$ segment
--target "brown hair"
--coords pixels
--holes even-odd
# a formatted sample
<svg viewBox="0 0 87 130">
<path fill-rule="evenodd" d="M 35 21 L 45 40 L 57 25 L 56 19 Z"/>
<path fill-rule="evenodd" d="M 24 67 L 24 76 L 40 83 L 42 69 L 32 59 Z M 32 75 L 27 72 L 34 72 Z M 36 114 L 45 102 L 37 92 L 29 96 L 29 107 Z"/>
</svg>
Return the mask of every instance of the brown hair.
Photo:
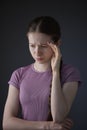
<svg viewBox="0 0 87 130">
<path fill-rule="evenodd" d="M 56 44 L 59 39 L 60 39 L 61 35 L 60 26 L 58 22 L 53 18 L 49 16 L 39 16 L 41 17 L 37 17 L 33 19 L 30 23 L 28 27 L 27 34 L 31 32 L 38 32 L 43 33 L 47 35 L 51 36 L 51 40 L 54 41 L 51 43 Z M 50 84 L 50 90 L 49 101 L 49 105 L 48 103 L 49 107 L 49 111 L 47 120 L 51 121 L 52 120 L 51 109 L 51 90 L 52 84 Z M 61 65 L 60 67 L 60 72 L 61 70 Z"/>
<path fill-rule="evenodd" d="M 41 17 L 37 17 L 30 22 L 28 28 L 27 33 L 34 32 L 38 32 L 43 33 L 47 35 L 51 36 L 51 40 L 52 40 L 54 44 L 60 39 L 61 35 L 60 26 L 58 22 L 53 18 L 49 16 L 39 16 Z"/>
</svg>

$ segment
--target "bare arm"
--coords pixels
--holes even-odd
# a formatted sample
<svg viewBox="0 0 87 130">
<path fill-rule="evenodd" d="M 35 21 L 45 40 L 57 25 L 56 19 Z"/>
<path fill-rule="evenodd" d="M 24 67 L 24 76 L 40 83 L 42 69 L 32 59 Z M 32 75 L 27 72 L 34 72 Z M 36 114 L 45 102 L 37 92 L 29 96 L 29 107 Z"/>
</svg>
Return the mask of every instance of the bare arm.
<svg viewBox="0 0 87 130">
<path fill-rule="evenodd" d="M 62 122 L 69 112 L 72 104 L 77 92 L 78 86 L 78 82 L 72 82 L 64 83 L 64 84 L 61 88 L 60 77 L 60 66 L 61 60 L 62 54 L 61 56 L 60 48 L 58 46 L 54 45 L 51 43 L 49 44 L 48 44 L 51 48 L 53 51 L 53 55 L 51 61 L 52 72 L 53 76 L 52 81 L 51 99 L 51 111 L 54 123 L 55 122 L 60 122 L 58 123 Z"/>
<path fill-rule="evenodd" d="M 66 127 L 65 130 L 70 129 L 72 126 L 72 122 L 71 120 L 67 120 L 67 119 L 61 124 L 58 123 L 54 124 L 51 120 L 50 122 L 46 121 L 29 121 L 21 119 L 20 120 L 17 116 L 19 108 L 19 91 L 16 87 L 12 86 L 9 86 L 9 90 L 7 100 L 5 106 L 3 118 L 3 130 L 15 130 L 13 129 L 18 130 L 35 130 L 33 129 L 38 130 L 43 130 L 45 129 L 50 130 L 48 129 L 53 130 L 55 127 L 56 129 L 57 130 L 63 130 L 64 128 L 65 127 Z"/>
<path fill-rule="evenodd" d="M 19 90 L 15 87 L 11 85 L 10 84 L 9 89 L 7 100 L 5 106 L 3 118 L 3 130 L 15 130 L 13 129 L 18 130 L 35 130 L 33 129 L 38 130 L 43 130 L 45 129 L 50 130 L 48 129 L 53 130 L 55 127 L 58 130 L 63 130 L 64 127 L 66 127 L 65 130 L 70 129 L 72 126 L 72 121 L 66 119 L 62 124 L 56 123 L 55 125 L 51 120 L 50 122 L 46 121 L 29 121 L 21 119 L 20 120 L 17 116 L 19 108 Z"/>
<path fill-rule="evenodd" d="M 14 130 L 14 128 L 17 130 L 28 130 L 39 129 L 37 130 L 41 129 L 45 129 L 44 128 L 47 123 L 48 122 L 43 121 L 45 122 L 40 121 L 42 122 L 36 121 L 28 121 L 21 119 L 17 118 L 18 111 L 19 107 L 19 91 L 16 87 L 12 86 L 9 86 L 9 90 L 7 99 L 4 111 L 3 120 L 3 130 Z"/>
<path fill-rule="evenodd" d="M 59 75 L 57 72 L 56 75 L 55 73 L 52 81 L 52 85 L 51 98 L 51 113 L 52 111 L 53 121 L 56 122 L 62 122 L 69 112 L 75 97 L 78 89 L 78 82 L 68 82 L 64 84 L 63 88 L 61 88 L 60 80 Z"/>
</svg>

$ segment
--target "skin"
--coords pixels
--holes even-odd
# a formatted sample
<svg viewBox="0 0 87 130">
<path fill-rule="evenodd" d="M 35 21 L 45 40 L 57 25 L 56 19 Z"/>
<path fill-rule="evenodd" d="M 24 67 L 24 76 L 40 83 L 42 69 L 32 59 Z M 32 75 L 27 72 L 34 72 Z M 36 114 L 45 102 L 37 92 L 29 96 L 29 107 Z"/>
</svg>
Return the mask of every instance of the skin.
<svg viewBox="0 0 87 130">
<path fill-rule="evenodd" d="M 30 44 L 29 47 L 30 47 L 30 51 L 32 55 L 35 60 L 35 65 L 37 70 L 40 71 L 46 70 L 46 69 L 51 67 L 53 76 L 52 82 L 51 97 L 51 110 L 54 123 L 55 122 L 62 122 L 69 112 L 74 99 L 75 98 L 78 87 L 78 83 L 76 82 L 69 82 L 64 84 L 63 89 L 62 89 L 60 81 L 60 63 L 62 55 L 59 46 L 60 48 L 60 41 L 59 39 L 58 43 L 54 44 L 49 41 L 51 41 L 51 37 L 48 36 L 40 33 L 29 33 L 28 37 L 29 41 Z M 43 60 L 40 61 L 36 60 L 35 55 L 36 57 L 39 56 L 44 57 Z M 44 45 L 44 43 L 46 43 L 45 48 L 44 47 L 40 48 L 38 47 Z M 31 45 L 33 45 L 33 50 L 32 47 Z M 46 40 L 48 42 L 45 42 Z M 39 38 L 39 43 L 38 41 Z M 44 40 L 45 38 L 45 41 Z"/>
<path fill-rule="evenodd" d="M 51 60 L 51 64 L 53 76 L 52 82 L 51 97 L 51 110 L 53 118 L 54 123 L 55 122 L 59 122 L 59 123 L 63 121 L 63 119 L 67 116 L 69 112 L 74 99 L 75 98 L 78 87 L 78 83 L 76 82 L 69 82 L 64 84 L 62 89 L 62 86 L 61 88 L 60 77 L 60 63 L 62 55 L 61 54 L 59 47 L 58 48 L 55 44 L 54 46 L 52 43 L 48 45 L 50 45 L 50 46 L 53 50 L 54 54 Z"/>
<path fill-rule="evenodd" d="M 51 47 L 47 45 L 47 41 L 51 40 L 50 39 L 50 37 L 46 35 L 44 35 L 40 33 L 39 34 L 37 33 L 29 33 L 28 37 L 29 41 L 29 49 L 32 56 L 35 61 L 35 66 L 38 70 L 39 71 L 45 71 L 49 68 L 51 68 L 50 64 L 51 58 L 53 54 L 53 52 L 51 48 L 49 48 Z M 36 58 L 41 58 L 41 60 L 39 60 Z"/>
<path fill-rule="evenodd" d="M 73 124 L 72 120 L 66 118 L 68 113 L 69 113 L 70 109 L 77 92 L 78 84 L 77 82 L 69 82 L 64 84 L 63 88 L 61 88 L 60 79 L 59 69 L 60 65 L 61 57 L 62 57 L 61 52 L 59 48 L 60 44 L 60 40 L 58 41 L 57 46 L 52 43 L 50 43 L 51 39 L 51 37 L 47 35 L 40 33 L 28 33 L 29 47 L 30 52 L 35 61 L 34 66 L 35 69 L 40 72 L 44 72 L 48 70 L 48 69 L 52 69 L 52 74 L 53 76 L 52 81 L 51 100 L 51 111 L 53 119 L 53 121 L 28 121 L 21 119 L 17 118 L 17 116 L 19 108 L 19 90 L 15 87 L 11 85 L 9 87 L 8 95 L 7 100 L 5 106 L 4 114 L 3 119 L 3 129 L 6 130 L 10 130 L 8 129 L 14 130 L 14 128 L 17 130 L 30 130 L 37 129 L 57 130 L 70 130 Z M 61 98 L 61 102 L 60 100 Z"/>
</svg>

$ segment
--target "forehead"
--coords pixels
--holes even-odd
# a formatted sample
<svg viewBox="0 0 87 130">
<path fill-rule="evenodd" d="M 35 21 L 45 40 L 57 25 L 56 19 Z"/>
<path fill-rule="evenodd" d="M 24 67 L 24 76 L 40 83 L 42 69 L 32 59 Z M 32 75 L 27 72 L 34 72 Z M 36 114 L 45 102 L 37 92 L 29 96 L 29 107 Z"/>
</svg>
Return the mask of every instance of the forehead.
<svg viewBox="0 0 87 130">
<path fill-rule="evenodd" d="M 50 40 L 51 40 L 51 36 L 49 36 L 45 34 L 41 33 L 36 33 L 38 32 L 35 33 L 31 32 L 33 33 L 28 33 L 28 37 L 29 43 L 41 43 L 39 44 L 44 43 L 45 43 Z"/>
</svg>

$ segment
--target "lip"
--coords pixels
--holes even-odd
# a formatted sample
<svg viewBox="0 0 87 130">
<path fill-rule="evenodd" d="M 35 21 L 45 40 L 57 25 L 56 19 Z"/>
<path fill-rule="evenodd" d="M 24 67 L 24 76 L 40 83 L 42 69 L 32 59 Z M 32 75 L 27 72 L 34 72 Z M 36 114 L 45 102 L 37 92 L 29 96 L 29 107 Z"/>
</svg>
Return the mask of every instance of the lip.
<svg viewBox="0 0 87 130">
<path fill-rule="evenodd" d="M 42 58 L 38 57 L 40 58 L 36 58 L 36 60 L 40 61 L 44 59 Z"/>
</svg>

